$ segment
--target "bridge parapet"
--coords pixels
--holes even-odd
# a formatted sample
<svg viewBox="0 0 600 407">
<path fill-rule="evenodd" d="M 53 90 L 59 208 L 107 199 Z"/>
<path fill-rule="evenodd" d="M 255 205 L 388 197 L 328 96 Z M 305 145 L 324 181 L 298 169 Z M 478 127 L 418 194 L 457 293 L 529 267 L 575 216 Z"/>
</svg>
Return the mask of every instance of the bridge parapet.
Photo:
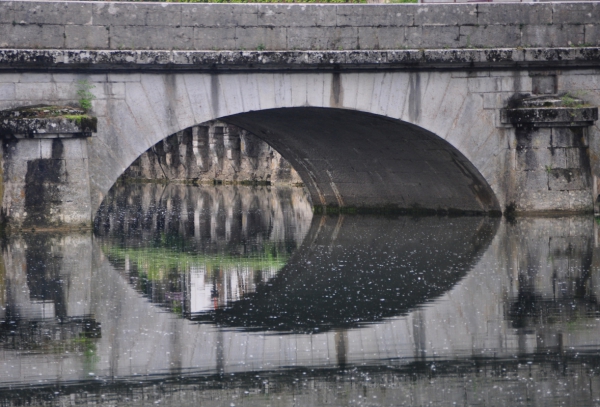
<svg viewBox="0 0 600 407">
<path fill-rule="evenodd" d="M 547 47 L 600 46 L 600 2 L 541 3 L 344 5 L 322 4 L 193 4 L 172 3 L 150 4 L 103 2 L 59 2 L 1 1 L 0 6 L 0 47 L 5 48 L 151 50 L 354 50 L 495 47 Z"/>
</svg>

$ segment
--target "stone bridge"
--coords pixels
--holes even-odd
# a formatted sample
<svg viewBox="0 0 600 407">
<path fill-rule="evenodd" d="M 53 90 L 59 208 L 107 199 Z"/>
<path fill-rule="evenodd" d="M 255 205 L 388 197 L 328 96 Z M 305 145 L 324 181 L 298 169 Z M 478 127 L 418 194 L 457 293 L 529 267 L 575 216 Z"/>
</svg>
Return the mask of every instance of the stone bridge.
<svg viewBox="0 0 600 407">
<path fill-rule="evenodd" d="M 0 6 L 0 111 L 37 104 L 76 105 L 81 82 L 94 87 L 91 114 L 97 118 L 97 132 L 92 135 L 85 129 L 57 130 L 43 124 L 27 130 L 3 118 L 3 217 L 16 228 L 89 224 L 107 191 L 137 157 L 165 137 L 203 122 L 217 119 L 242 127 L 268 142 L 292 164 L 305 183 L 315 206 L 357 210 L 486 213 L 514 210 L 521 212 L 592 211 L 597 193 L 598 144 L 597 108 L 600 103 L 600 2 L 504 4 L 364 5 L 150 4 L 129 3 L 1 1 Z M 194 144 L 204 143 L 203 135 L 196 134 Z"/>
</svg>

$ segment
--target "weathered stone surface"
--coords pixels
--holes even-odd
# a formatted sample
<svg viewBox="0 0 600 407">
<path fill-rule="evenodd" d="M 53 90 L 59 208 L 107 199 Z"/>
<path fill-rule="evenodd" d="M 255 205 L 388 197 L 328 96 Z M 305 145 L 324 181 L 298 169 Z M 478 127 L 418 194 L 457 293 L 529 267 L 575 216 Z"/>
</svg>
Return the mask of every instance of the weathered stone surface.
<svg viewBox="0 0 600 407">
<path fill-rule="evenodd" d="M 474 50 L 468 49 L 407 50 L 394 50 L 373 51 L 369 50 L 273 51 L 246 50 L 242 51 L 200 51 L 112 50 L 78 50 L 0 49 L 0 69 L 29 68 L 38 67 L 45 70 L 65 68 L 73 69 L 110 68 L 134 70 L 183 69 L 227 70 L 243 69 L 258 70 L 283 68 L 287 70 L 312 68 L 319 69 L 342 69 L 394 68 L 415 66 L 437 68 L 447 67 L 458 68 L 522 68 L 539 66 L 548 69 L 555 67 L 595 67 L 600 61 L 600 48 L 583 48 Z M 232 43 L 231 32 L 225 31 L 225 43 Z M 262 43 L 250 43 L 248 39 L 242 39 L 256 50 Z M 284 37 L 280 36 L 273 47 L 283 45 Z M 314 40 L 316 45 L 325 44 L 323 38 Z M 210 45 L 215 43 L 198 38 L 200 42 Z M 189 42 L 187 38 L 181 40 L 183 46 Z M 385 37 L 384 41 L 394 41 L 389 37 Z M 237 41 L 240 34 L 236 33 L 234 37 Z M 337 37 L 338 45 L 343 37 Z M 372 45 L 377 43 L 371 37 Z M 352 36 L 347 39 L 353 41 Z"/>
<path fill-rule="evenodd" d="M 72 107 L 50 106 L 35 106 L 29 107 L 0 111 L 0 138 L 61 138 L 78 136 L 81 137 L 90 137 L 91 133 L 97 131 L 97 118 L 86 115 L 84 110 Z"/>
<path fill-rule="evenodd" d="M 92 3 L 84 2 L 53 2 L 50 4 L 44 4 L 33 2 L 22 2 L 18 1 L 13 3 L 14 13 L 13 18 L 16 23 L 21 25 L 28 24 L 59 25 L 92 25 Z"/>
<path fill-rule="evenodd" d="M 414 13 L 419 9 L 412 7 L 404 7 L 400 5 L 385 4 L 374 7 L 366 5 L 354 4 L 339 4 L 336 8 L 337 26 L 346 26 L 373 27 L 376 25 L 380 27 L 402 27 L 414 25 Z M 375 20 L 378 24 L 373 24 Z"/>
<path fill-rule="evenodd" d="M 522 29 L 521 44 L 526 47 L 560 47 L 581 46 L 584 42 L 584 25 L 565 24 L 552 26 L 544 25 L 527 25 Z"/>
<path fill-rule="evenodd" d="M 440 25 L 444 26 L 449 25 L 474 25 L 478 23 L 477 10 L 477 5 L 473 4 L 444 4 L 440 5 L 424 5 L 418 8 L 415 13 L 414 22 L 415 25 Z"/>
<path fill-rule="evenodd" d="M 592 107 L 570 108 L 568 107 L 556 107 L 552 108 L 532 108 L 504 109 L 502 122 L 517 125 L 534 125 L 538 126 L 549 125 L 561 125 L 568 126 L 576 123 L 580 125 L 584 124 L 591 125 L 594 121 L 598 120 L 598 107 Z"/>
<path fill-rule="evenodd" d="M 580 190 L 588 189 L 589 183 L 588 179 L 589 175 L 585 174 L 580 168 L 571 168 L 569 169 L 551 169 L 548 176 L 549 182 L 549 190 L 565 191 Z"/>
<path fill-rule="evenodd" d="M 166 138 L 141 155 L 125 172 L 121 178 L 126 181 L 134 179 L 141 180 L 164 180 L 203 183 L 240 183 L 287 184 L 297 185 L 302 184 L 302 180 L 287 160 L 266 143 L 247 131 L 221 122 L 208 122 L 177 133 Z"/>
<path fill-rule="evenodd" d="M 68 48 L 85 48 L 86 46 L 95 48 L 108 49 L 109 47 L 109 32 L 105 27 L 99 26 L 85 26 L 67 25 L 65 28 L 65 46 Z"/>
<path fill-rule="evenodd" d="M 194 31 L 192 27 L 166 27 L 144 26 L 116 26 L 111 29 L 110 36 L 110 49 L 194 49 Z"/>
<path fill-rule="evenodd" d="M 579 3 L 477 4 L 398 4 L 376 5 L 294 4 L 210 4 L 115 2 L 104 3 L 27 1 L 23 2 L 3 2 L 0 20 L 1 46 L 17 48 L 39 48 L 100 49 L 107 48 L 104 39 L 97 40 L 92 36 L 81 36 L 82 40 L 57 44 L 67 26 L 81 27 L 86 26 L 95 27 L 88 32 L 100 33 L 101 27 L 106 29 L 111 49 L 208 49 L 201 40 L 194 45 L 186 39 L 192 38 L 193 28 L 233 28 L 239 34 L 235 43 L 220 44 L 215 48 L 237 50 L 254 49 L 262 44 L 265 49 L 275 50 L 284 49 L 292 42 L 297 49 L 316 50 L 326 44 L 329 49 L 379 49 L 388 47 L 392 49 L 415 48 L 433 49 L 447 47 L 548 47 L 597 45 L 600 40 L 599 33 L 598 2 Z M 406 41 L 374 41 L 372 37 L 389 38 L 391 32 L 403 32 Z M 298 39 L 296 35 L 312 28 L 319 28 L 320 41 L 315 41 L 317 34 Z M 339 41 L 341 30 L 355 33 L 355 40 Z"/>
<path fill-rule="evenodd" d="M 490 38 L 494 38 L 498 41 L 501 41 L 505 47 L 510 48 L 519 46 L 521 43 L 521 33 L 518 26 L 496 26 L 498 25 L 480 26 L 460 26 L 460 34 L 459 47 L 485 47 L 489 44 Z"/>
<path fill-rule="evenodd" d="M 191 7 L 182 7 L 182 26 L 209 27 L 254 27 L 258 25 L 258 6 L 255 4 L 221 4 L 220 7 L 215 8 L 210 4 L 195 3 L 188 5 Z M 171 7 L 178 6 L 174 4 L 170 4 Z"/>
<path fill-rule="evenodd" d="M 564 2 L 566 3 L 554 4 L 552 5 L 553 9 L 553 18 L 554 22 L 559 21 L 563 23 L 582 24 L 593 23 L 597 24 L 600 19 L 600 5 L 596 2 L 582 2 L 572 3 Z"/>
<path fill-rule="evenodd" d="M 338 25 L 336 21 L 337 8 L 321 4 L 314 7 L 304 7 L 292 4 L 263 4 L 258 7 L 257 22 L 257 26 L 282 27 L 321 27 L 334 26 Z"/>
<path fill-rule="evenodd" d="M 508 7 L 504 4 L 491 4 L 479 3 L 477 7 L 478 18 L 477 23 L 484 26 L 491 25 L 514 25 L 516 26 L 528 24 L 553 24 L 553 13 L 551 4 L 535 4 L 531 3 L 515 4 Z"/>
<path fill-rule="evenodd" d="M 71 227 L 91 227 L 90 208 L 90 180 L 88 174 L 87 145 L 81 146 L 81 139 L 56 139 L 45 139 L 3 140 L 1 146 L 4 159 L 3 166 L 3 180 L 4 194 L 2 204 L 1 220 L 15 230 L 21 228 L 36 229 Z M 79 148 L 68 148 L 72 144 L 77 144 Z"/>
<path fill-rule="evenodd" d="M 563 107 L 567 104 L 584 104 L 581 100 L 571 98 L 552 96 L 539 96 L 537 97 L 514 98 L 508 102 L 512 108 L 502 110 L 502 120 L 515 126 L 516 152 L 516 164 L 514 178 L 515 185 L 512 200 L 512 207 L 517 211 L 590 211 L 594 208 L 591 197 L 592 169 L 590 163 L 588 146 L 585 140 L 588 127 L 597 119 L 597 108 L 575 108 Z"/>
</svg>

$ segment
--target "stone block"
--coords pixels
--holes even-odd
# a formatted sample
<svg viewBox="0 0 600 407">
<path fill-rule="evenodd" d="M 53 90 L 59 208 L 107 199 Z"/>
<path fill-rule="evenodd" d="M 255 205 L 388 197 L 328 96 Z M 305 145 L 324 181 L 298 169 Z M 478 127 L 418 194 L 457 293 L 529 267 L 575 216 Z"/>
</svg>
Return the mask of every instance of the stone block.
<svg viewBox="0 0 600 407">
<path fill-rule="evenodd" d="M 0 73 L 0 83 L 14 83 L 19 82 L 22 76 L 22 74 L 18 73 Z"/>
<path fill-rule="evenodd" d="M 552 157 L 549 149 L 532 149 L 526 148 L 524 149 L 517 149 L 516 154 L 516 169 L 522 171 L 537 171 L 546 170 L 551 168 Z"/>
<path fill-rule="evenodd" d="M 97 3 L 93 3 L 92 16 L 93 25 L 113 26 L 144 26 L 146 23 L 146 15 L 149 5 L 145 4 L 109 2 L 99 2 Z"/>
<path fill-rule="evenodd" d="M 92 101 L 92 108 L 91 110 L 93 115 L 97 117 L 106 117 L 108 116 L 107 103 L 108 103 L 106 99 L 100 100 L 101 99 L 96 99 Z"/>
<path fill-rule="evenodd" d="M 600 46 L 600 24 L 588 24 L 590 25 L 585 25 L 584 30 L 585 30 L 584 41 L 585 45 L 592 46 Z"/>
<path fill-rule="evenodd" d="M 523 92 L 532 92 L 532 77 L 517 75 L 513 77 L 504 77 L 498 78 L 499 81 L 498 86 L 501 91 L 505 92 L 509 92 L 513 94 Z"/>
<path fill-rule="evenodd" d="M 294 27 L 287 30 L 287 37 L 288 41 L 287 46 L 288 49 L 311 49 L 315 50 L 324 49 L 357 49 L 358 29 L 350 27 L 342 28 L 306 28 Z"/>
<path fill-rule="evenodd" d="M 272 50 L 283 50 L 287 48 L 286 28 L 280 28 L 258 27 L 248 28 L 236 27 L 236 49 L 255 50 L 259 49 Z"/>
<path fill-rule="evenodd" d="M 23 83 L 47 83 L 52 82 L 53 77 L 52 74 L 46 73 L 32 73 L 28 74 L 25 74 L 20 77 L 18 82 Z"/>
<path fill-rule="evenodd" d="M 574 133 L 571 128 L 565 127 L 556 127 L 552 129 L 552 147 L 572 147 L 576 146 L 580 144 L 577 139 L 578 137 L 577 133 Z"/>
<path fill-rule="evenodd" d="M 11 1 L 0 1 L 0 24 L 4 23 L 8 24 L 12 24 L 15 20 L 14 15 L 14 10 L 18 3 Z"/>
<path fill-rule="evenodd" d="M 405 27 L 360 27 L 358 30 L 358 39 L 361 49 L 398 49 L 403 47 L 406 42 L 405 39 Z"/>
<path fill-rule="evenodd" d="M 75 101 L 78 99 L 77 92 L 77 87 L 78 89 L 77 83 L 73 82 L 74 83 L 67 83 L 64 82 L 60 83 L 55 83 L 54 86 L 56 90 L 56 98 L 60 100 L 71 100 Z"/>
<path fill-rule="evenodd" d="M 194 33 L 192 27 L 161 27 L 131 26 L 127 27 L 123 26 L 116 26 L 111 28 L 110 35 L 110 49 L 165 49 L 169 50 L 173 49 L 186 50 L 194 48 Z"/>
<path fill-rule="evenodd" d="M 241 3 L 237 4 L 200 4 L 186 5 L 182 11 L 182 26 L 207 27 L 255 27 L 258 23 L 258 5 Z"/>
<path fill-rule="evenodd" d="M 528 191 L 548 191 L 548 172 L 541 170 L 537 171 L 519 171 L 516 173 L 517 183 L 517 189 L 519 192 L 527 194 Z"/>
<path fill-rule="evenodd" d="M 568 191 L 569 198 L 570 204 L 570 209 L 574 211 L 582 211 L 593 212 L 594 208 L 593 202 L 594 202 L 591 190 L 587 189 L 582 190 L 574 190 Z M 587 231 L 586 228 L 582 230 Z"/>
<path fill-rule="evenodd" d="M 557 90 L 557 82 L 556 75 L 536 75 L 532 77 L 532 92 L 535 94 L 555 94 Z"/>
<path fill-rule="evenodd" d="M 414 22 L 414 18 L 415 8 L 407 5 L 399 5 L 385 4 L 374 6 L 369 6 L 353 4 L 340 4 L 336 6 L 337 12 L 337 27 L 349 26 L 358 27 L 391 27 L 412 26 Z"/>
<path fill-rule="evenodd" d="M 459 26 L 419 26 L 415 27 L 406 27 L 406 48 L 437 48 L 450 47 L 454 48 L 459 46 Z"/>
<path fill-rule="evenodd" d="M 500 93 L 483 93 L 483 109 L 497 109 L 505 106 L 505 101 L 504 103 L 505 96 Z"/>
<path fill-rule="evenodd" d="M 20 25 L 4 24 L 0 26 L 0 47 L 36 48 L 62 48 L 64 45 L 64 26 L 56 25 Z"/>
<path fill-rule="evenodd" d="M 553 19 L 554 23 L 570 24 L 585 24 L 589 23 L 596 24 L 600 21 L 600 5 L 596 2 L 566 2 L 562 3 L 557 3 L 553 4 Z"/>
<path fill-rule="evenodd" d="M 583 44 L 584 40 L 584 25 L 577 25 L 556 24 L 552 25 L 527 25 L 523 27 L 521 45 L 525 47 L 566 47 Z"/>
<path fill-rule="evenodd" d="M 566 148 L 564 149 L 566 156 L 566 168 L 581 168 L 587 160 L 585 149 L 577 148 Z"/>
<path fill-rule="evenodd" d="M 57 95 L 56 92 L 56 87 L 54 83 L 16 83 L 15 86 L 16 94 L 16 98 L 19 100 L 33 101 L 34 100 L 48 100 L 48 102 L 55 100 Z"/>
<path fill-rule="evenodd" d="M 0 100 L 14 100 L 16 97 L 15 84 L 11 83 L 0 83 Z"/>
<path fill-rule="evenodd" d="M 461 47 L 516 47 L 520 45 L 521 34 L 518 26 L 497 26 L 492 25 L 488 26 L 460 26 L 460 41 L 459 43 Z"/>
<path fill-rule="evenodd" d="M 523 131 L 520 129 L 516 129 L 515 133 L 515 137 L 517 142 L 517 149 L 532 149 L 530 148 L 539 149 L 548 149 L 551 145 L 551 128 L 540 128 L 533 131 L 527 130 Z"/>
<path fill-rule="evenodd" d="M 45 139 L 41 139 L 39 144 L 40 158 L 44 159 L 48 159 L 52 158 L 52 146 L 53 140 Z"/>
<path fill-rule="evenodd" d="M 336 9 L 335 5 L 314 4 L 311 8 L 301 4 L 258 4 L 257 26 L 282 27 L 305 27 L 336 26 Z"/>
<path fill-rule="evenodd" d="M 591 73 L 587 75 L 559 75 L 557 79 L 558 81 L 558 88 L 560 92 L 572 92 L 574 96 L 579 97 L 589 102 L 589 91 L 592 90 L 600 89 L 600 75 Z"/>
<path fill-rule="evenodd" d="M 87 25 L 92 24 L 92 3 L 80 2 L 14 2 L 14 21 L 18 24 L 40 24 L 49 25 L 64 24 Z"/>
<path fill-rule="evenodd" d="M 105 85 L 107 95 L 109 95 L 111 99 L 121 99 L 125 98 L 125 83 L 121 82 L 110 82 Z"/>
<path fill-rule="evenodd" d="M 182 5 L 177 3 L 161 3 L 157 4 L 154 4 L 146 10 L 146 26 L 165 26 L 178 27 L 182 25 Z"/>
<path fill-rule="evenodd" d="M 71 160 L 86 159 L 88 158 L 87 144 L 85 139 L 77 138 L 68 139 L 62 140 L 63 148 L 63 156 L 67 157 L 67 161 Z"/>
<path fill-rule="evenodd" d="M 107 28 L 103 26 L 93 26 L 69 25 L 65 27 L 65 47 L 69 49 L 108 49 L 109 45 L 109 34 Z"/>
<path fill-rule="evenodd" d="M 456 25 L 460 26 L 465 25 L 474 25 L 478 24 L 477 13 L 477 4 L 438 4 L 440 5 L 422 6 L 417 8 L 414 18 L 414 24 L 418 26 L 423 25 L 440 25 L 444 26 L 449 25 Z"/>
<path fill-rule="evenodd" d="M 571 168 L 573 169 L 551 169 L 548 176 L 549 182 L 549 189 L 555 191 L 563 191 L 582 190 L 588 188 L 588 183 L 586 175 L 582 169 Z"/>
<path fill-rule="evenodd" d="M 570 210 L 570 200 L 568 192 L 564 191 L 554 191 L 548 190 L 534 191 L 524 190 L 519 194 L 519 198 L 517 204 L 517 210 L 526 211 L 551 211 Z"/>
<path fill-rule="evenodd" d="M 476 93 L 493 92 L 497 92 L 501 90 L 501 82 L 500 78 L 494 78 L 490 77 L 486 78 L 467 78 L 467 84 L 469 92 Z"/>
<path fill-rule="evenodd" d="M 204 27 L 194 27 L 194 48 L 198 50 L 231 50 L 236 48 L 236 36 L 235 38 L 236 31 L 235 27 L 214 27 L 210 28 Z"/>
<path fill-rule="evenodd" d="M 509 6 L 499 3 L 492 3 L 488 4 L 482 3 L 478 5 L 478 25 L 511 25 L 532 24 L 551 24 L 553 16 L 552 5 L 548 4 L 522 3 Z"/>
<path fill-rule="evenodd" d="M 563 148 L 553 148 L 549 149 L 550 153 L 550 164 L 549 168 L 556 169 L 560 169 L 571 168 L 567 164 L 567 149 Z"/>
</svg>

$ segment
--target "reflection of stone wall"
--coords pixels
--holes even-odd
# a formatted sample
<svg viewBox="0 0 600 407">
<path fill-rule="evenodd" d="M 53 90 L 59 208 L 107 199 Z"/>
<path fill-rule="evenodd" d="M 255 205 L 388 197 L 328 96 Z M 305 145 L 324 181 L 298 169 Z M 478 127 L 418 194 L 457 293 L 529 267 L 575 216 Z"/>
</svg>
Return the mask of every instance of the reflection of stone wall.
<svg viewBox="0 0 600 407">
<path fill-rule="evenodd" d="M 255 187 L 230 185 L 193 187 L 178 185 L 143 184 L 139 185 L 115 186 L 98 211 L 95 221 L 97 235 L 102 236 L 126 237 L 128 244 L 146 242 L 163 233 L 181 236 L 197 248 L 209 253 L 226 252 L 230 254 L 241 253 L 248 250 L 247 245 L 249 240 L 261 245 L 263 241 L 296 241 L 298 246 L 307 232 L 313 215 L 307 191 L 303 188 L 266 186 Z"/>
<path fill-rule="evenodd" d="M 491 245 L 461 282 L 442 297 L 401 317 L 390 319 L 358 329 L 332 331 L 308 335 L 266 335 L 262 332 L 217 329 L 207 324 L 193 324 L 154 307 L 136 291 L 122 273 L 104 258 L 94 239 L 92 247 L 91 310 L 102 325 L 102 336 L 95 340 L 97 358 L 95 364 L 87 363 L 83 352 L 51 355 L 5 351 L 0 358 L 0 384 L 6 388 L 9 381 L 38 385 L 27 394 L 30 405 L 122 405 L 143 406 L 151 404 L 220 406 L 232 404 L 250 406 L 321 405 L 333 400 L 339 404 L 412 406 L 419 405 L 478 405 L 495 406 L 594 405 L 600 386 L 598 347 L 598 321 L 593 313 L 567 324 L 549 325 L 549 321 L 531 319 L 528 329 L 515 329 L 505 311 L 517 294 L 529 285 L 533 294 L 549 299 L 556 297 L 566 299 L 581 295 L 569 289 L 568 281 L 584 280 L 590 253 L 594 256 L 592 219 L 521 219 L 514 225 L 504 222 Z M 2 389 L 0 404 L 8 406 L 23 406 L 23 394 Z M 316 245 L 335 248 L 340 242 L 335 238 L 349 232 L 332 233 L 330 243 L 317 238 Z M 560 351 L 549 350 L 545 341 L 562 334 Z M 82 391 L 82 386 L 70 385 L 90 378 L 88 371 L 100 377 Z M 439 224 L 439 236 L 455 226 L 453 218 Z M 599 271 L 594 267 L 585 296 L 591 294 Z M 421 219 L 390 221 L 402 231 L 402 224 L 411 222 L 418 227 Z M 448 254 L 434 245 L 429 245 L 431 256 Z M 422 236 L 412 231 L 407 235 L 419 244 Z M 195 375 L 189 380 L 167 380 L 188 374 Z M 337 370 L 342 359 L 351 368 Z M 406 260 L 411 261 L 410 251 L 406 251 Z M 86 247 L 76 247 L 82 254 Z M 553 294 L 553 284 L 559 289 Z"/>
<path fill-rule="evenodd" d="M 302 180 L 286 159 L 266 143 L 247 131 L 225 123 L 213 121 L 189 128 L 172 135 L 163 140 L 141 155 L 123 174 L 122 179 L 158 180 L 190 180 L 198 182 L 245 182 L 301 184 Z"/>
<path fill-rule="evenodd" d="M 114 263 L 123 263 L 136 288 L 154 303 L 163 304 L 175 312 L 187 315 L 205 311 L 238 300 L 244 295 L 255 290 L 256 285 L 273 277 L 285 263 L 292 252 L 299 247 L 308 230 L 312 216 L 312 208 L 305 189 L 293 187 L 241 186 L 234 185 L 212 186 L 195 186 L 152 184 L 135 184 L 115 187 L 106 199 L 96 218 L 97 231 L 105 252 Z M 178 242 L 174 249 L 170 244 L 155 245 L 164 236 L 169 236 L 172 242 Z M 123 233 L 127 237 L 126 246 L 122 246 Z M 187 282 L 182 287 L 180 277 Z M 177 270 L 174 283 L 173 269 Z"/>
</svg>

